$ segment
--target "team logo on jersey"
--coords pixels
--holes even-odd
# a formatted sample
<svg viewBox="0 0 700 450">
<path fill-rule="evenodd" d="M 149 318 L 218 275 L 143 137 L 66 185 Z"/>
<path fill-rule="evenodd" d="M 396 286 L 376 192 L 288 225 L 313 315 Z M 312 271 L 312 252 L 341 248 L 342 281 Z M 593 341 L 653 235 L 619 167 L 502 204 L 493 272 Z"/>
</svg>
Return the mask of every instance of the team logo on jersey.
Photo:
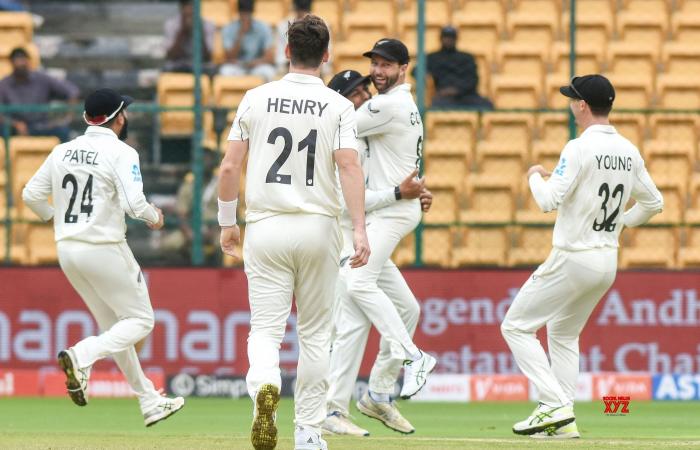
<svg viewBox="0 0 700 450">
<path fill-rule="evenodd" d="M 351 75 L 351 71 L 347 70 L 343 76 L 346 80 L 349 80 Z"/>
<path fill-rule="evenodd" d="M 132 171 L 133 179 L 134 182 L 141 182 L 142 180 L 141 174 L 138 165 L 134 164 L 132 167 Z"/>
<path fill-rule="evenodd" d="M 554 173 L 559 176 L 563 176 L 564 174 L 564 170 L 566 169 L 566 165 L 567 163 L 566 158 L 562 157 L 557 167 L 555 168 Z"/>
<path fill-rule="evenodd" d="M 370 113 L 376 114 L 380 112 L 380 110 L 376 109 L 372 109 L 371 101 L 366 104 L 368 105 L 367 107 Z"/>
</svg>

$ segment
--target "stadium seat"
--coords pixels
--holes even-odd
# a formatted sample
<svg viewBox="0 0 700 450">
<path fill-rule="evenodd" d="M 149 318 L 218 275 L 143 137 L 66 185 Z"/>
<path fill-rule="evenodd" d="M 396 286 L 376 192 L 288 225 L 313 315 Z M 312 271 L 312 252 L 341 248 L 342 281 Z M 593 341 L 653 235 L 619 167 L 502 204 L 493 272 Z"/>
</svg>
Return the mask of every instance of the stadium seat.
<svg viewBox="0 0 700 450">
<path fill-rule="evenodd" d="M 21 199 L 21 191 L 29 180 L 39 168 L 53 148 L 60 143 L 59 139 L 55 137 L 40 137 L 16 136 L 11 139 L 9 148 L 12 172 L 12 191 L 16 210 L 18 217 L 29 218 L 35 218 L 32 212 L 24 208 Z"/>
<path fill-rule="evenodd" d="M 416 259 L 415 250 L 415 233 L 410 233 L 409 235 L 405 236 L 393 252 L 391 259 L 397 266 L 401 267 L 414 264 Z"/>
<path fill-rule="evenodd" d="M 159 77 L 157 84 L 157 91 L 158 103 L 162 106 L 182 107 L 185 106 L 192 107 L 194 104 L 194 76 L 190 74 L 180 73 L 162 73 Z M 168 136 L 179 136 L 188 135 L 193 132 L 194 124 L 194 113 L 187 111 L 168 111 L 160 113 L 160 124 L 161 134 Z M 208 104 L 211 90 L 210 79 L 206 76 L 201 76 L 201 82 L 202 104 Z"/>
<path fill-rule="evenodd" d="M 564 113 L 541 113 L 537 119 L 537 128 L 538 130 L 537 139 L 533 141 L 532 156 L 531 162 L 541 164 L 541 157 L 549 157 L 553 155 L 558 157 L 565 145 L 569 140 L 569 122 L 568 114 Z"/>
<path fill-rule="evenodd" d="M 2 45 L 10 48 L 10 49 L 27 44 L 32 42 L 33 38 L 33 22 L 31 14 L 27 12 L 12 12 L 4 11 L 0 13 L 0 36 L 2 36 Z"/>
<path fill-rule="evenodd" d="M 617 22 L 617 29 L 620 39 L 630 42 L 634 42 L 654 49 L 658 51 L 666 37 L 669 28 L 668 21 L 668 12 L 664 1 L 658 2 L 651 0 L 644 0 L 643 3 L 647 6 L 642 10 L 625 10 L 618 12 L 616 16 Z"/>
<path fill-rule="evenodd" d="M 289 2 L 285 0 L 255 0 L 254 13 L 255 18 L 266 23 L 272 27 L 275 27 L 278 23 L 289 15 Z"/>
<path fill-rule="evenodd" d="M 423 241 L 422 254 L 423 264 L 430 266 L 434 266 L 448 268 L 452 266 L 451 262 L 451 258 L 453 246 L 453 227 L 440 227 L 436 228 L 430 227 L 424 229 L 422 236 Z"/>
<path fill-rule="evenodd" d="M 534 118 L 532 114 L 510 113 L 499 113 L 495 112 L 482 114 L 482 133 L 483 139 L 477 143 L 476 150 L 477 162 L 481 162 L 485 156 L 517 156 L 523 162 L 528 161 L 534 125 Z"/>
<path fill-rule="evenodd" d="M 544 94 L 546 101 L 548 107 L 554 109 L 568 109 L 570 100 L 560 93 L 560 87 L 568 85 L 571 78 L 568 72 L 548 73 L 545 78 L 545 89 Z"/>
<path fill-rule="evenodd" d="M 53 225 L 33 224 L 29 226 L 27 233 L 28 263 L 32 265 L 45 264 L 55 264 L 58 260 Z"/>
<path fill-rule="evenodd" d="M 463 195 L 466 199 L 461 205 L 459 218 L 461 223 L 476 224 L 493 224 L 497 223 L 508 224 L 513 221 L 513 214 L 515 207 L 515 196 L 512 181 L 499 179 L 489 180 L 482 177 L 477 179 L 469 179 L 465 181 L 465 186 L 463 190 Z"/>
<path fill-rule="evenodd" d="M 623 74 L 619 72 L 605 74 L 610 80 L 615 88 L 615 96 L 614 107 L 620 109 L 643 109 L 651 107 L 653 91 L 653 83 L 652 78 L 648 77 L 642 73 L 638 74 L 633 70 L 627 74 Z"/>
<path fill-rule="evenodd" d="M 483 0 L 471 1 L 462 2 L 462 7 L 457 6 L 453 14 L 453 20 L 454 26 L 459 30 L 459 47 L 473 52 L 476 49 L 484 49 L 489 48 L 488 52 L 492 53 L 496 45 L 501 39 L 505 28 L 504 11 L 504 5 L 498 0 Z"/>
<path fill-rule="evenodd" d="M 649 122 L 649 127 L 651 131 L 651 139 L 644 144 L 645 151 L 645 155 L 651 157 L 659 155 L 686 155 L 690 162 L 695 161 L 695 154 L 697 147 L 697 143 L 700 136 L 698 129 L 700 122 L 698 116 L 691 114 L 657 114 L 650 115 Z"/>
<path fill-rule="evenodd" d="M 671 269 L 675 267 L 675 256 L 678 245 L 678 230 L 674 227 L 642 227 L 627 230 L 623 233 L 628 234 L 629 243 L 625 247 L 620 257 L 620 264 L 621 268 L 661 268 Z"/>
<path fill-rule="evenodd" d="M 690 204 L 685 213 L 685 222 L 692 225 L 700 225 L 700 174 L 694 173 L 689 184 L 689 195 Z"/>
<path fill-rule="evenodd" d="M 533 227 L 527 226 L 516 227 L 515 236 L 517 244 L 510 249 L 508 262 L 510 266 L 535 265 L 540 264 L 546 259 L 552 248 L 552 236 L 553 228 L 550 226 L 537 226 Z"/>
<path fill-rule="evenodd" d="M 203 0 L 201 3 L 201 14 L 203 18 L 213 23 L 217 28 L 221 28 L 229 24 L 232 20 L 232 13 L 231 9 L 232 3 L 230 0 Z"/>
<path fill-rule="evenodd" d="M 325 20 L 329 26 L 331 30 L 342 30 L 341 21 L 344 2 L 337 0 L 314 0 L 312 3 L 312 12 Z"/>
<path fill-rule="evenodd" d="M 512 74 L 506 74 L 504 75 L 494 75 L 491 81 L 491 90 L 494 104 L 496 108 L 505 109 L 528 108 L 535 109 L 541 107 L 541 82 L 534 78 L 521 78 L 520 76 Z"/>
<path fill-rule="evenodd" d="M 656 184 L 663 196 L 664 202 L 664 206 L 663 211 L 652 218 L 649 223 L 655 225 L 678 225 L 682 223 L 686 205 L 685 201 L 686 199 L 685 194 L 687 191 L 687 185 L 679 185 L 676 180 L 663 179 L 659 180 L 652 175 Z"/>
<path fill-rule="evenodd" d="M 358 46 L 355 42 L 343 41 L 333 45 L 333 54 L 334 54 L 332 62 L 334 66 L 334 72 L 336 73 L 345 70 L 356 70 L 363 74 L 369 73 L 370 63 L 368 58 L 362 56 L 362 50 L 358 51 Z M 371 48 L 371 44 L 370 46 L 366 48 Z"/>
<path fill-rule="evenodd" d="M 657 92 L 659 100 L 658 106 L 665 109 L 700 109 L 700 88 L 694 75 L 659 74 L 657 81 Z"/>
<path fill-rule="evenodd" d="M 687 192 L 692 166 L 686 153 L 681 149 L 678 154 L 667 154 L 655 155 L 647 159 L 646 164 L 649 172 L 652 178 L 660 189 L 663 187 L 677 189 L 683 196 Z M 665 208 L 664 214 L 666 214 L 668 208 Z"/>
<path fill-rule="evenodd" d="M 506 254 L 510 245 L 509 238 L 509 232 L 507 227 L 473 227 L 460 227 L 457 232 L 457 244 L 453 251 L 453 265 L 457 267 L 464 266 L 484 265 L 491 266 L 505 266 L 507 262 Z"/>
<path fill-rule="evenodd" d="M 344 41 L 355 44 L 356 48 L 367 49 L 371 48 L 374 43 L 381 38 L 394 35 L 396 15 L 396 9 L 394 0 L 349 0 L 351 10 L 343 15 L 343 33 Z"/>
<path fill-rule="evenodd" d="M 679 248 L 678 255 L 678 269 L 695 268 L 700 267 L 700 227 L 687 227 L 685 230 L 685 244 Z"/>
<path fill-rule="evenodd" d="M 27 247 L 24 242 L 24 239 L 26 224 L 18 223 L 13 223 L 11 228 L 10 245 L 10 255 L 9 253 L 10 262 L 14 264 L 26 264 L 28 261 Z M 0 222 L 0 262 L 6 261 L 7 242 L 7 229 L 4 224 L 5 223 Z"/>
<path fill-rule="evenodd" d="M 231 109 L 236 109 L 247 91 L 264 83 L 262 78 L 254 76 L 225 76 L 219 75 L 214 78 L 213 85 L 213 104 L 217 107 Z M 229 122 L 232 122 L 233 117 L 229 117 Z"/>
<path fill-rule="evenodd" d="M 605 56 L 605 47 L 584 41 L 576 43 L 576 69 L 575 73 L 582 74 L 601 73 Z M 553 73 L 564 74 L 569 81 L 570 77 L 570 42 L 556 42 L 551 46 L 550 59 Z"/>
<path fill-rule="evenodd" d="M 427 158 L 436 155 L 462 155 L 466 161 L 472 161 L 477 132 L 479 128 L 479 118 L 477 113 L 471 112 L 441 111 L 429 111 L 426 118 L 426 138 L 424 152 Z"/>
<path fill-rule="evenodd" d="M 614 110 L 610 116 L 610 122 L 620 134 L 629 140 L 641 150 L 643 146 L 643 142 L 647 137 L 647 132 L 646 115 L 635 113 L 619 113 Z"/>
<path fill-rule="evenodd" d="M 430 211 L 423 214 L 423 222 L 427 224 L 451 224 L 457 221 L 457 194 L 455 189 L 451 188 L 431 187 L 430 189 L 433 195 L 433 202 Z"/>
<path fill-rule="evenodd" d="M 506 17 L 506 22 L 508 34 L 511 40 L 517 42 L 522 43 L 526 42 L 549 46 L 558 36 L 560 31 L 559 22 L 559 15 L 553 10 L 517 11 L 519 10 L 509 12 Z"/>
<path fill-rule="evenodd" d="M 545 63 L 548 59 L 549 53 L 549 47 L 535 46 L 529 43 L 522 43 L 509 41 L 499 45 L 497 52 L 497 61 L 501 74 L 509 74 L 537 80 L 541 86 L 545 71 Z"/>
<path fill-rule="evenodd" d="M 613 77 L 620 80 L 625 80 L 632 77 L 637 80 L 646 82 L 653 86 L 655 78 L 657 63 L 660 59 L 660 48 L 655 46 L 650 46 L 640 42 L 632 41 L 618 41 L 609 44 L 607 54 L 608 70 Z M 618 99 L 623 99 L 622 95 L 616 97 L 616 104 Z M 617 84 L 613 82 L 617 89 Z"/>
<path fill-rule="evenodd" d="M 477 173 L 470 175 L 474 182 L 483 185 L 487 185 L 493 183 L 512 183 L 514 191 L 518 188 L 517 180 L 521 180 L 525 173 L 522 155 L 508 154 L 492 154 L 490 155 L 484 155 L 481 159 Z"/>
<path fill-rule="evenodd" d="M 429 0 L 425 2 L 425 24 L 426 28 L 425 39 L 425 47 L 427 52 L 437 51 L 440 47 L 440 31 L 443 26 L 451 23 L 451 2 L 448 0 Z M 411 1 L 409 2 L 404 2 L 402 7 L 398 14 L 398 32 L 401 39 L 407 46 L 411 54 L 415 54 L 417 46 L 417 1 Z"/>
<path fill-rule="evenodd" d="M 700 13 L 699 9 L 694 11 L 680 12 L 676 12 L 671 19 L 671 27 L 673 39 L 676 41 L 692 43 L 697 43 L 700 38 Z"/>
<path fill-rule="evenodd" d="M 661 54 L 661 58 L 664 68 L 666 74 L 695 76 L 700 70 L 700 45 L 696 42 L 674 41 L 669 41 L 663 47 Z"/>
<path fill-rule="evenodd" d="M 456 190 L 460 188 L 465 177 L 466 173 L 466 165 L 465 158 L 461 155 L 433 155 L 425 159 L 425 175 L 431 189 L 440 187 L 443 188 L 452 188 Z"/>
<path fill-rule="evenodd" d="M 577 45 L 581 44 L 593 46 L 603 50 L 612 37 L 614 28 L 614 8 L 611 3 L 616 2 L 616 0 L 576 0 L 577 9 L 576 14 L 576 41 Z M 563 37 L 568 40 L 570 32 L 570 15 L 569 11 L 565 11 L 562 16 Z M 598 73 L 596 72 L 579 72 L 582 73 Z"/>
<path fill-rule="evenodd" d="M 552 224 L 555 222 L 557 215 L 556 211 L 545 213 L 538 206 L 530 190 L 528 181 L 524 178 L 520 191 L 520 206 L 515 212 L 515 222 L 519 224 Z M 550 163 L 545 163 L 545 168 L 552 170 L 556 164 L 552 167 Z"/>
</svg>

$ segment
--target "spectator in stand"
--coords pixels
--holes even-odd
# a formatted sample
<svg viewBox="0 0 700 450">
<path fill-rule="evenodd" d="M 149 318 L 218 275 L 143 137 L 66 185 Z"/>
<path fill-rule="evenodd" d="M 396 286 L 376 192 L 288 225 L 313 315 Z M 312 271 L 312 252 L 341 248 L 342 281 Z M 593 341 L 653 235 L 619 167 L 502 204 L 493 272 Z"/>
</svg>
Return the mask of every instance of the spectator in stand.
<svg viewBox="0 0 700 450">
<path fill-rule="evenodd" d="M 223 45 L 226 52 L 226 62 L 220 69 L 220 75 L 253 75 L 262 77 L 267 81 L 271 81 L 277 72 L 274 66 L 274 37 L 271 29 L 266 23 L 253 19 L 254 0 L 238 0 L 239 18 L 231 23 L 222 30 Z"/>
<path fill-rule="evenodd" d="M 178 15 L 166 21 L 164 28 L 166 55 L 164 71 L 169 72 L 192 72 L 193 44 L 193 28 L 194 18 L 192 0 L 179 0 L 180 11 Z M 203 71 L 211 75 L 215 72 L 212 56 L 216 29 L 214 24 L 202 19 L 202 42 L 201 46 L 202 52 Z"/>
<path fill-rule="evenodd" d="M 31 70 L 29 54 L 22 48 L 14 48 L 10 54 L 10 59 L 13 69 L 12 73 L 0 81 L 0 102 L 7 105 L 46 104 L 55 100 L 63 100 L 73 104 L 77 103 L 79 94 L 78 88 L 70 82 L 56 79 L 42 72 Z M 68 125 L 72 117 L 70 114 L 50 120 L 48 112 L 19 112 L 10 114 L 14 135 L 47 136 L 57 136 L 63 143 L 70 139 L 70 129 Z"/>
<path fill-rule="evenodd" d="M 470 106 L 485 109 L 493 109 L 492 101 L 477 94 L 478 80 L 477 66 L 473 55 L 457 50 L 456 46 L 457 40 L 457 30 L 450 26 L 445 26 L 441 31 L 441 50 L 427 55 L 427 71 L 434 80 L 436 91 L 431 106 L 443 107 L 458 106 Z"/>
</svg>

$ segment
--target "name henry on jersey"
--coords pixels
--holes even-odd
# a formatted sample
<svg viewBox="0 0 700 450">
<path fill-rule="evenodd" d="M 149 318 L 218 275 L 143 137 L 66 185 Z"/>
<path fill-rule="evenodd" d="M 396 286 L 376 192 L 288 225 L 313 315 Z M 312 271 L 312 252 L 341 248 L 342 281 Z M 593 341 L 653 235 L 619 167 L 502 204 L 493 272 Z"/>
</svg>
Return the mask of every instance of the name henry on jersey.
<svg viewBox="0 0 700 450">
<path fill-rule="evenodd" d="M 630 157 L 615 156 L 609 155 L 596 155 L 595 157 L 597 161 L 598 170 L 608 170 L 631 171 L 632 169 L 632 158 Z"/>
<path fill-rule="evenodd" d="M 67 149 L 62 160 L 64 162 L 79 164 L 85 164 L 97 166 L 98 164 L 97 160 L 99 153 L 95 151 L 91 151 L 79 149 Z"/>
<path fill-rule="evenodd" d="M 272 112 L 286 114 L 306 114 L 317 115 L 321 118 L 324 111 L 327 107 L 329 103 L 323 103 L 308 99 L 271 98 L 268 98 L 267 109 L 267 113 Z"/>
</svg>

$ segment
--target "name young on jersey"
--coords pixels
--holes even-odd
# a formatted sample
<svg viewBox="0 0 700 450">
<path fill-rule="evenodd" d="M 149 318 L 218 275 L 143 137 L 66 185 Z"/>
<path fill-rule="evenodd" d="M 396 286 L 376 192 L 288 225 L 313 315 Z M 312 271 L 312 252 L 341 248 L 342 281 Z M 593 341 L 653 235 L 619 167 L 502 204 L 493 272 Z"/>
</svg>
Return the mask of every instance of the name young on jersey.
<svg viewBox="0 0 700 450">
<path fill-rule="evenodd" d="M 61 161 L 66 162 L 73 164 L 84 164 L 96 166 L 99 165 L 97 161 L 100 152 L 78 149 L 67 149 Z"/>
<path fill-rule="evenodd" d="M 324 111 L 329 104 L 315 101 L 316 100 L 304 99 L 274 98 L 268 98 L 267 107 L 267 113 L 271 112 L 285 114 L 308 114 L 322 116 Z"/>
<path fill-rule="evenodd" d="M 598 166 L 598 170 L 608 170 L 631 171 L 633 163 L 631 157 L 627 157 L 606 155 L 597 155 L 595 156 Z"/>
</svg>

